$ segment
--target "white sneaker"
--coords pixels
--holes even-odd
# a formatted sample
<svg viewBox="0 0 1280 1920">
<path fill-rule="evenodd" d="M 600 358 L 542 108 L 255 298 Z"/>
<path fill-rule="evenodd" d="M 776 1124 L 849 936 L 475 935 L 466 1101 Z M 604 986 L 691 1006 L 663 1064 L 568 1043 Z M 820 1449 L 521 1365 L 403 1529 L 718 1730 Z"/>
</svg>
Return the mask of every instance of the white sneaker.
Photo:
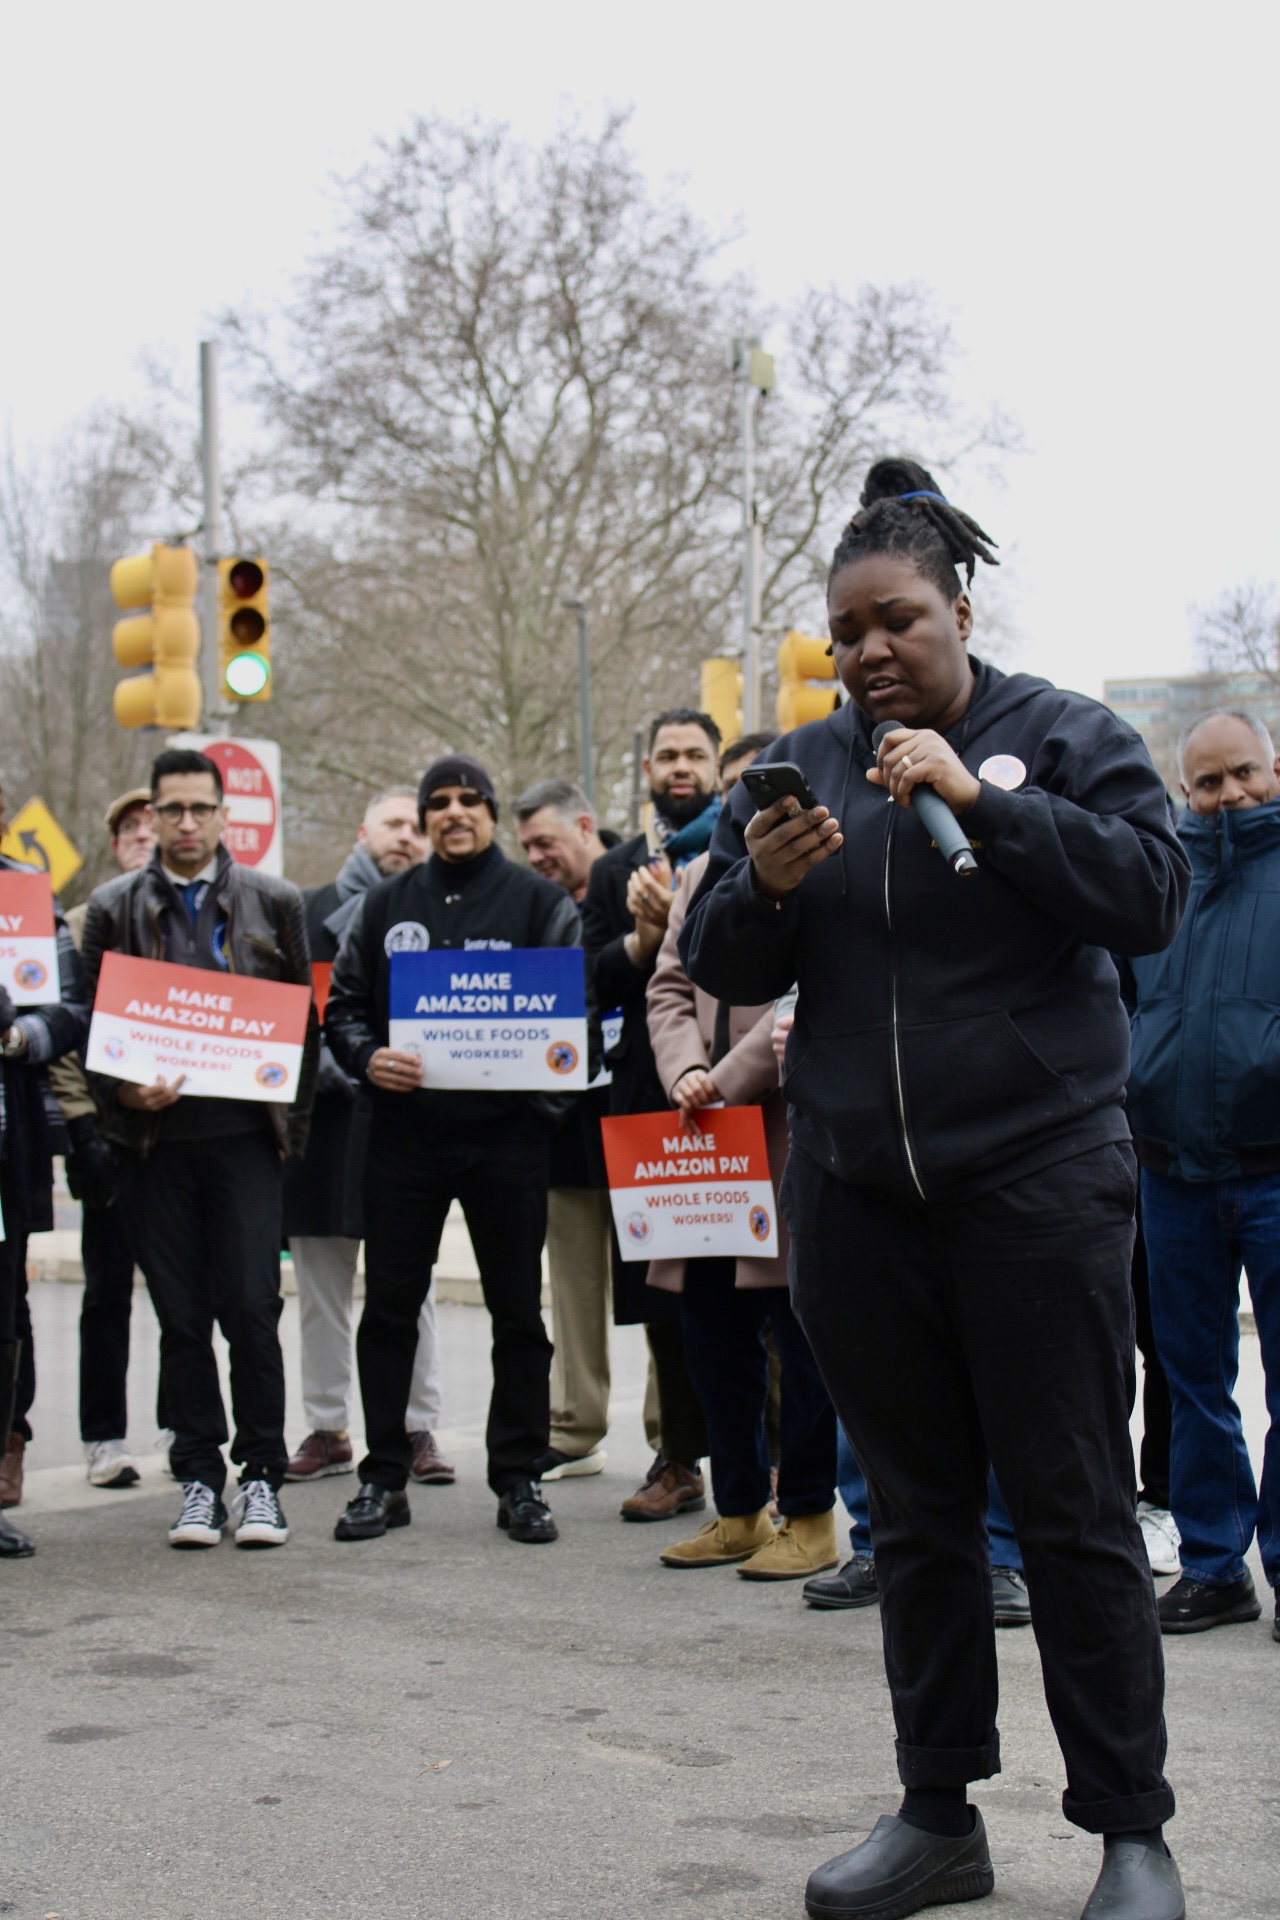
<svg viewBox="0 0 1280 1920">
<path fill-rule="evenodd" d="M 113 1439 L 85 1444 L 85 1451 L 88 1464 L 87 1473 L 90 1484 L 107 1488 L 122 1488 L 137 1485 L 141 1477 L 132 1459 L 127 1443 L 124 1439 Z"/>
<path fill-rule="evenodd" d="M 1146 1501 L 1139 1501 L 1137 1511 L 1139 1523 L 1152 1572 L 1158 1575 L 1175 1575 L 1181 1572 L 1180 1553 L 1180 1533 L 1170 1511 L 1158 1508 Z"/>
<path fill-rule="evenodd" d="M 183 1483 L 184 1501 L 179 1517 L 168 1533 L 169 1544 L 179 1548 L 206 1548 L 218 1545 L 228 1517 L 226 1507 L 217 1492 L 206 1483 L 194 1480 Z"/>
<path fill-rule="evenodd" d="M 266 1480 L 251 1480 L 244 1483 L 233 1498 L 232 1515 L 236 1521 L 235 1542 L 238 1547 L 268 1547 L 283 1545 L 288 1537 L 288 1527 L 275 1491 Z"/>
<path fill-rule="evenodd" d="M 593 1476 L 603 1471 L 608 1457 L 603 1449 L 597 1446 L 584 1455 L 567 1455 L 552 1447 L 536 1462 L 537 1478 L 543 1481 L 559 1481 L 574 1477 Z"/>
</svg>

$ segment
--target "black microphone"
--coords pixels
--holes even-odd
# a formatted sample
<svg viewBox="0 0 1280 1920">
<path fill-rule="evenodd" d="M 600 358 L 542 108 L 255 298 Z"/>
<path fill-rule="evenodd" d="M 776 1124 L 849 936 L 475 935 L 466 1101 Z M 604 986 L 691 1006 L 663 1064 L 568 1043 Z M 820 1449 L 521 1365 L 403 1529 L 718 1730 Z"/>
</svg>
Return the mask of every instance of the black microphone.
<svg viewBox="0 0 1280 1920">
<path fill-rule="evenodd" d="M 915 785 L 911 790 L 910 800 L 911 810 L 917 812 L 922 824 L 932 837 L 941 853 L 955 872 L 962 876 L 978 872 L 978 865 L 966 836 L 950 807 L 930 784 Z M 872 734 L 872 744 L 877 753 L 886 736 L 896 731 L 907 730 L 903 722 L 890 719 L 879 724 Z"/>
</svg>

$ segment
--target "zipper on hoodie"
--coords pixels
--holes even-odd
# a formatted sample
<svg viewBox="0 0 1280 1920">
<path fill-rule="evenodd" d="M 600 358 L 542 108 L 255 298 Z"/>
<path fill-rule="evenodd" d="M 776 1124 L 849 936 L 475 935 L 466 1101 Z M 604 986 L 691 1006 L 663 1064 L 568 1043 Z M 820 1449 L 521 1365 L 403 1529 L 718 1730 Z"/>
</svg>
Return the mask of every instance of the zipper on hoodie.
<svg viewBox="0 0 1280 1920">
<path fill-rule="evenodd" d="M 903 1148 L 911 1178 L 922 1201 L 927 1200 L 917 1167 L 910 1139 L 905 1108 L 899 1041 L 897 979 L 894 950 L 890 895 L 891 853 L 897 806 L 891 801 L 885 843 L 884 878 L 884 902 L 889 949 L 893 1059 L 895 1089 Z"/>
</svg>

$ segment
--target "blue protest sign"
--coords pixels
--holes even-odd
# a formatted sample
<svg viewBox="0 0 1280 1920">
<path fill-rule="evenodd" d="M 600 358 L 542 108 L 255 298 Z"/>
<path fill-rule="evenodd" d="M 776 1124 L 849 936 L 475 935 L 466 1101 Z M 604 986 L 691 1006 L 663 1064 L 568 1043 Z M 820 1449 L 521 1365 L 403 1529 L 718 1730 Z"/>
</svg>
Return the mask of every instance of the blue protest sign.
<svg viewBox="0 0 1280 1920">
<path fill-rule="evenodd" d="M 477 1090 L 571 1091 L 587 1087 L 587 1043 L 583 952 L 580 948 L 439 950 L 394 953 L 390 957 L 390 1045 L 418 1053 L 423 1060 L 425 1084 L 432 1087 Z"/>
</svg>

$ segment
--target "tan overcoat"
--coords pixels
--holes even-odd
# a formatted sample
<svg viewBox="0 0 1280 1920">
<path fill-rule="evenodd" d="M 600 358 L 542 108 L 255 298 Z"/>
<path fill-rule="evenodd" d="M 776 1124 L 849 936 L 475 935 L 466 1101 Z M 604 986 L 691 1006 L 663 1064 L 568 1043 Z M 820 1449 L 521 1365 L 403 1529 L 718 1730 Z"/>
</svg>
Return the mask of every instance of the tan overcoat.
<svg viewBox="0 0 1280 1920">
<path fill-rule="evenodd" d="M 647 991 L 648 1026 L 659 1077 L 668 1096 L 680 1076 L 691 1067 L 710 1068 L 718 1001 L 692 984 L 682 966 L 676 943 L 688 906 L 706 868 L 709 856 L 703 853 L 683 870 L 676 889 L 666 934 Z M 778 1065 L 770 1043 L 775 1009 L 772 1002 L 764 1006 L 730 1008 L 729 1050 L 714 1069 L 714 1080 L 727 1105 L 762 1104 L 771 1178 L 776 1196 L 789 1151 L 786 1106 L 780 1092 Z M 779 1254 L 775 1259 L 740 1257 L 735 1264 L 738 1287 L 770 1287 L 787 1285 L 787 1237 L 785 1223 L 778 1217 Z M 648 1284 L 666 1291 L 683 1291 L 684 1260 L 660 1260 L 649 1263 Z"/>
</svg>

